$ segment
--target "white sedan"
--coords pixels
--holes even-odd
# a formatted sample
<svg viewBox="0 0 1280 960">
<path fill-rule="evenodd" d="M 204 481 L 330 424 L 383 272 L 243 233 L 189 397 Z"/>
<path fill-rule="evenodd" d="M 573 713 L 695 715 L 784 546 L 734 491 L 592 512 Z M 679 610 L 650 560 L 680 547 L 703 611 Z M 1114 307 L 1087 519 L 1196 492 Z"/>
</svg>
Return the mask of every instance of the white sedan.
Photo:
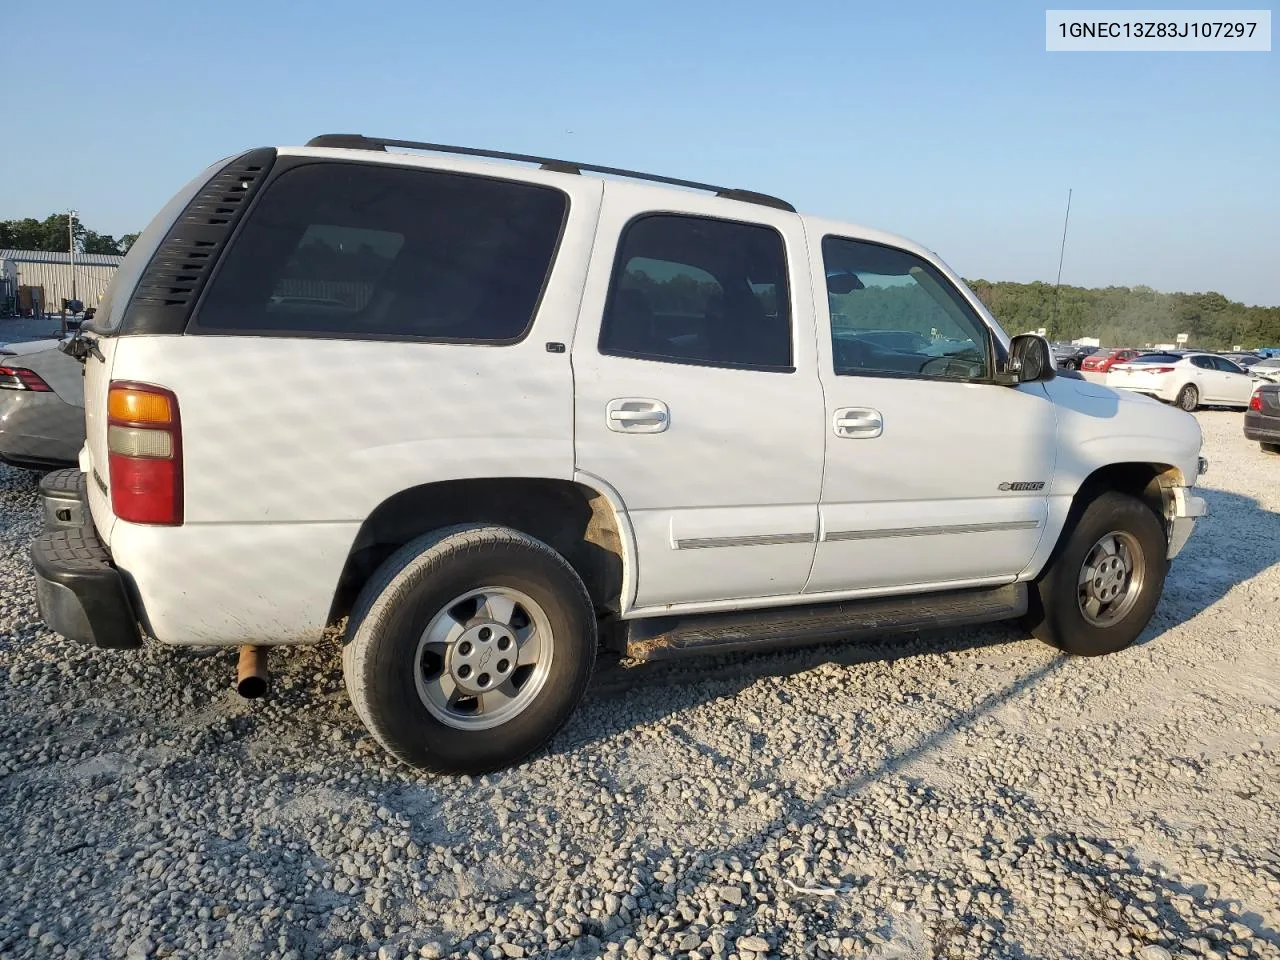
<svg viewBox="0 0 1280 960">
<path fill-rule="evenodd" d="M 1147 394 L 1177 405 L 1187 411 L 1192 411 L 1205 404 L 1246 408 L 1256 382 L 1246 370 L 1224 357 L 1200 353 L 1177 354 L 1163 353 L 1149 353 L 1112 366 L 1107 376 L 1107 386 Z"/>
<path fill-rule="evenodd" d="M 1249 368 L 1250 375 L 1257 381 L 1267 381 L 1280 384 L 1280 357 L 1269 357 L 1259 361 Z"/>
</svg>

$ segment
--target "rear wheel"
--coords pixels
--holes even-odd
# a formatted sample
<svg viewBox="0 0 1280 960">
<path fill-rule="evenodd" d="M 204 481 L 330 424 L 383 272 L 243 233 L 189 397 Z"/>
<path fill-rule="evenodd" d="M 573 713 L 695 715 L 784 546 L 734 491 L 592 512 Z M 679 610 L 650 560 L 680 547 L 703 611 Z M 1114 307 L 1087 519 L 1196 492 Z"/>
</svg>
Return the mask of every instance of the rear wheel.
<svg viewBox="0 0 1280 960">
<path fill-rule="evenodd" d="M 1147 625 L 1158 603 L 1168 566 L 1166 540 L 1162 524 L 1150 507 L 1136 498 L 1110 490 L 1095 497 L 1081 512 L 1050 565 L 1033 586 L 1029 616 L 1031 630 L 1037 637 L 1074 655 L 1097 656 L 1118 651 L 1130 645 Z"/>
<path fill-rule="evenodd" d="M 1280 455 L 1280 444 L 1265 442 L 1260 442 L 1260 448 L 1265 453 L 1276 455 Z"/>
<path fill-rule="evenodd" d="M 1189 412 L 1193 412 L 1198 408 L 1199 402 L 1199 394 L 1197 388 L 1191 384 L 1186 384 L 1178 394 L 1176 402 L 1179 407 L 1185 411 Z"/>
<path fill-rule="evenodd" d="M 583 583 L 565 559 L 542 541 L 503 527 L 456 527 L 418 538 L 389 558 L 363 590 L 350 619 L 343 663 L 347 688 L 358 715 L 377 741 L 397 758 L 412 766 L 444 773 L 480 773 L 512 765 L 542 745 L 564 724 L 586 689 L 596 652 L 596 618 Z"/>
</svg>

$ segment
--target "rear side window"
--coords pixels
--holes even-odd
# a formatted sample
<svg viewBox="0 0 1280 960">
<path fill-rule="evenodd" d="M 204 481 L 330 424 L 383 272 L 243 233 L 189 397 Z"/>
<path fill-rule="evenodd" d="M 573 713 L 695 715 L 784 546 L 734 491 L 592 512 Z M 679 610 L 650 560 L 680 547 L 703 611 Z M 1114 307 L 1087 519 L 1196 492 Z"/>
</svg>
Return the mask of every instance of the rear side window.
<svg viewBox="0 0 1280 960">
<path fill-rule="evenodd" d="M 793 370 L 786 258 L 781 234 L 766 226 L 692 216 L 653 214 L 631 221 L 621 238 L 599 342 L 603 354 L 669 362 L 783 372 Z"/>
<path fill-rule="evenodd" d="M 370 165 L 319 163 L 291 169 L 269 185 L 234 242 L 199 309 L 193 329 L 232 333 L 327 336 L 338 338 L 406 338 L 454 341 L 513 342 L 524 336 L 534 316 L 555 253 L 567 209 L 567 196 L 558 190 L 531 184 L 442 172 Z"/>
</svg>

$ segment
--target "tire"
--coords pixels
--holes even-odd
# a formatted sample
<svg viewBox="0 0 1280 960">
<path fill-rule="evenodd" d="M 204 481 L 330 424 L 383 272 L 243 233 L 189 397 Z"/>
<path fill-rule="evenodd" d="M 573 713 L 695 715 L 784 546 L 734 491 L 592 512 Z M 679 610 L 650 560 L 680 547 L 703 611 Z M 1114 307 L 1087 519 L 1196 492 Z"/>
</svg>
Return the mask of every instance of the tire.
<svg viewBox="0 0 1280 960">
<path fill-rule="evenodd" d="M 1177 393 L 1176 403 L 1181 409 L 1187 412 L 1193 412 L 1199 407 L 1199 397 L 1198 390 L 1193 384 L 1187 384 Z"/>
<path fill-rule="evenodd" d="M 569 563 L 545 543 L 507 527 L 469 525 L 443 529 L 416 539 L 393 554 L 363 588 L 349 620 L 343 656 L 344 679 L 354 708 L 371 735 L 392 755 L 410 766 L 441 773 L 483 773 L 513 765 L 541 747 L 562 727 L 582 697 L 592 672 L 597 644 L 596 619 L 586 588 Z M 532 650 L 533 662 L 519 663 Z"/>
<path fill-rule="evenodd" d="M 1260 442 L 1260 448 L 1263 453 L 1275 455 L 1280 455 L 1280 443 Z"/>
<path fill-rule="evenodd" d="M 1161 521 L 1147 504 L 1132 496 L 1108 490 L 1095 497 L 1078 512 L 1045 571 L 1032 586 L 1027 622 L 1034 636 L 1074 656 L 1100 656 L 1128 648 L 1146 627 L 1160 598 L 1168 567 L 1166 535 Z M 1125 578 L 1123 567 L 1109 570 L 1128 553 L 1133 572 Z M 1086 560 L 1097 576 L 1081 585 Z M 1123 548 L 1113 555 L 1103 543 L 1110 537 L 1113 548 L 1118 542 Z M 1096 606 L 1100 593 L 1114 599 Z"/>
</svg>

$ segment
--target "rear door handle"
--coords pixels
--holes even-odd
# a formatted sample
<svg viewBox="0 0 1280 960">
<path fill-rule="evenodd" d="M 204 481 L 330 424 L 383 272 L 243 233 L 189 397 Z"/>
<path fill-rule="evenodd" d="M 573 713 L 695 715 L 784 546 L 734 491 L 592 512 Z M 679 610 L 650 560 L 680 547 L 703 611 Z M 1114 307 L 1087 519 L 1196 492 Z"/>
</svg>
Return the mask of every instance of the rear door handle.
<svg viewBox="0 0 1280 960">
<path fill-rule="evenodd" d="M 647 398 L 620 398 L 609 401 L 607 408 L 607 425 L 610 431 L 632 433 L 653 433 L 664 432 L 669 424 L 669 410 L 663 401 Z"/>
<path fill-rule="evenodd" d="M 883 432 L 883 418 L 880 412 L 872 408 L 849 407 L 836 409 L 833 418 L 833 429 L 836 436 L 844 438 L 878 438 Z"/>
</svg>

